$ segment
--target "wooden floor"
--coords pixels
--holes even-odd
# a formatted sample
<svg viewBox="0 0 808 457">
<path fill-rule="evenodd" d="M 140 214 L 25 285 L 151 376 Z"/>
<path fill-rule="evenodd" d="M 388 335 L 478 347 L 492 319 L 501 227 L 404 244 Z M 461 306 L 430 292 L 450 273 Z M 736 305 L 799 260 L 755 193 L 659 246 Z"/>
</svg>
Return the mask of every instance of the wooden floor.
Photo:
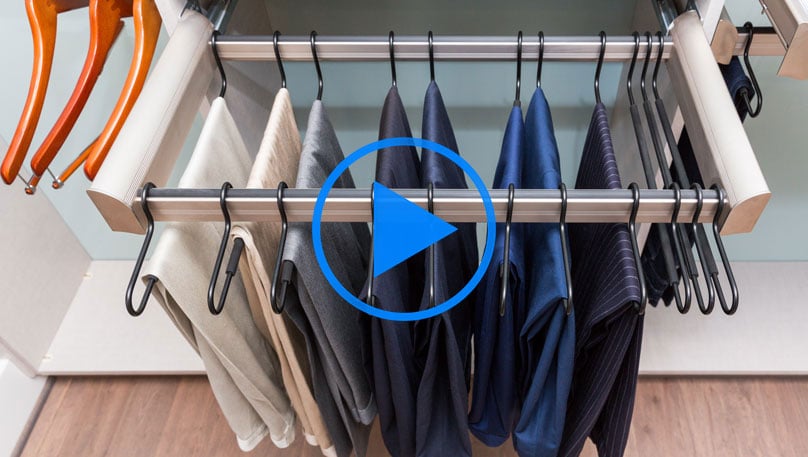
<svg viewBox="0 0 808 457">
<path fill-rule="evenodd" d="M 94 378 L 58 378 L 23 450 L 22 456 L 80 456 L 84 457 L 105 456 L 266 456 L 320 456 L 320 452 L 299 439 L 289 448 L 279 451 L 266 439 L 250 454 L 242 453 L 218 408 L 205 377 L 172 377 Z M 808 378 L 642 378 L 639 385 L 633 425 L 626 456 L 688 456 L 799 457 L 808 456 Z M 514 456 L 510 441 L 498 449 L 488 449 L 475 441 L 474 456 Z M 375 429 L 369 456 L 387 455 Z M 583 456 L 596 456 L 593 448 L 589 446 Z"/>
</svg>

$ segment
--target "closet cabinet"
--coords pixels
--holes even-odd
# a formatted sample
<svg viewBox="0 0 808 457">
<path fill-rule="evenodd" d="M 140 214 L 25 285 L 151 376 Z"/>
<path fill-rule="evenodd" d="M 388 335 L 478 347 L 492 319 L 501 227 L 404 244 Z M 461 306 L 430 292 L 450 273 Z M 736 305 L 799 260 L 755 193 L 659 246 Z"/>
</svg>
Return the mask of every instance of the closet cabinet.
<svg viewBox="0 0 808 457">
<path fill-rule="evenodd" d="M 78 181 L 73 190 L 45 191 L 30 198 L 17 186 L 0 189 L 0 212 L 3 216 L 0 285 L 5 293 L 0 303 L 0 348 L 29 375 L 94 374 L 157 374 L 202 373 L 201 362 L 157 305 L 149 307 L 139 319 L 127 315 L 122 300 L 141 237 L 111 235 L 99 214 L 116 230 L 143 232 L 137 212 L 120 210 L 120 201 L 99 191 L 115 179 L 128 183 L 132 176 L 100 174 L 88 198 Z M 767 239 L 750 234 L 725 237 L 730 257 L 757 261 L 734 261 L 735 274 L 741 290 L 741 310 L 734 316 L 689 314 L 684 317 L 669 309 L 648 309 L 640 372 L 647 374 L 808 373 L 808 341 L 802 336 L 808 310 L 800 301 L 808 290 L 808 251 L 798 248 L 783 258 L 765 257 Z M 535 34 L 544 25 L 546 34 L 595 36 L 601 28 L 614 35 L 658 29 L 651 2 L 626 0 L 596 6 L 588 2 L 522 2 L 504 7 L 494 2 L 477 1 L 462 7 L 424 0 L 391 5 L 359 0 L 348 3 L 261 1 L 241 0 L 227 26 L 228 34 L 270 34 L 276 27 L 286 35 L 307 35 L 310 29 L 333 35 L 383 35 L 391 27 L 400 35 L 425 35 L 430 28 L 438 35 L 509 35 L 521 28 L 535 42 Z M 170 144 L 174 157 L 161 157 L 152 173 L 171 187 L 171 176 L 181 171 L 200 124 L 219 88 L 218 72 L 207 42 L 214 27 L 179 0 L 156 0 L 166 29 L 148 83 L 175 87 L 168 82 L 151 80 L 160 65 L 194 69 L 194 77 L 178 92 L 166 93 L 162 103 L 184 104 L 178 116 L 161 118 L 160 101 L 139 101 L 132 115 L 152 109 L 164 132 L 158 145 L 131 133 L 123 140 L 155 149 Z M 463 154 L 490 183 L 513 91 L 513 61 L 461 63 L 441 61 L 439 56 L 436 71 L 442 83 Z M 389 79 L 389 66 L 384 63 L 324 63 L 325 97 L 346 154 L 375 139 L 379 110 Z M 593 100 L 591 86 L 595 62 L 553 63 L 545 64 L 545 87 L 556 122 L 565 180 L 571 188 Z M 224 62 L 229 86 L 227 98 L 249 150 L 256 152 L 279 80 L 273 61 L 228 61 Z M 601 77 L 623 183 L 644 181 L 636 150 L 625 87 L 627 65 L 608 62 Z M 786 199 L 799 198 L 801 177 L 773 163 L 771 145 L 779 140 L 767 135 L 765 123 L 789 122 L 798 131 L 799 119 L 780 115 L 747 122 L 747 131 L 755 134 L 751 144 L 766 172 L 773 168 L 775 176 L 766 176 L 777 200 L 781 188 Z M 299 126 L 303 126 L 317 87 L 311 62 L 288 62 L 287 73 Z M 415 117 L 428 78 L 426 62 L 400 63 L 398 78 L 405 102 Z M 764 213 L 753 233 L 763 230 L 780 253 L 788 251 L 776 237 L 784 228 L 778 218 L 805 211 L 778 203 Z M 760 77 L 765 92 L 775 94 L 763 110 L 777 113 L 792 91 L 804 92 L 804 86 L 766 74 Z M 684 119 L 676 101 L 690 88 L 673 88 L 665 74 L 659 84 L 678 134 Z M 724 1 L 698 1 L 704 31 L 710 39 L 720 16 Z M 530 97 L 536 63 L 525 58 L 523 73 L 523 98 Z M 113 254 L 81 231 L 98 232 L 105 243 L 126 246 Z M 61 215 L 67 212 L 94 210 L 94 216 L 82 220 Z M 195 31 L 178 31 L 179 21 L 198 21 Z M 724 150 L 747 147 L 732 137 Z M 125 198 L 134 201 L 139 185 L 128 188 Z M 756 213 L 767 201 L 753 201 L 750 213 Z M 359 187 L 371 177 L 368 166 L 364 178 L 357 172 Z M 740 223 L 734 231 L 747 232 L 752 226 Z M 724 161 L 742 160 L 728 151 Z M 702 143 L 714 143 L 716 138 L 702 138 Z M 8 135 L 7 119 L 0 134 Z M 188 33 L 180 44 L 175 36 Z"/>
</svg>

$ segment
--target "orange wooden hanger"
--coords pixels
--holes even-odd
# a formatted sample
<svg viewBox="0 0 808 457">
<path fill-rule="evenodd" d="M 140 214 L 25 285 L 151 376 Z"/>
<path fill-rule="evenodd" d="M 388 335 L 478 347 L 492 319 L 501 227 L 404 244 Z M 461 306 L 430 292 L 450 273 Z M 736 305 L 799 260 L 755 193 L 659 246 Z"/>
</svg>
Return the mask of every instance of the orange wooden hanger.
<svg viewBox="0 0 808 457">
<path fill-rule="evenodd" d="M 60 116 L 31 161 L 31 165 L 34 175 L 29 182 L 26 192 L 33 193 L 39 180 L 61 148 L 79 116 L 102 70 L 108 54 L 123 25 L 121 18 L 132 16 L 132 0 L 90 0 L 89 4 L 90 22 L 90 42 L 87 56 L 77 83 L 72 94 Z"/>
<path fill-rule="evenodd" d="M 66 168 L 58 177 L 54 177 L 52 185 L 53 189 L 60 189 L 68 178 L 79 168 L 80 168 L 92 151 L 100 137 L 97 137 L 93 142 L 80 153 L 74 161 L 69 164 Z"/>
<path fill-rule="evenodd" d="M 0 175 L 6 184 L 11 184 L 18 174 L 29 148 L 41 114 L 48 85 L 52 64 L 56 37 L 57 17 L 59 13 L 76 9 L 88 5 L 88 0 L 26 0 L 26 9 L 31 29 L 33 41 L 33 69 L 27 99 L 19 122 L 0 168 Z"/>
<path fill-rule="evenodd" d="M 87 160 L 84 166 L 84 172 L 90 180 L 94 179 L 142 89 L 154 54 L 161 26 L 161 18 L 154 0 L 134 0 L 133 8 L 135 41 L 134 53 L 128 75 L 120 97 L 110 118 L 98 139 L 83 155 L 87 154 Z M 63 183 L 75 169 L 71 171 L 69 166 L 59 177 L 54 184 Z"/>
</svg>

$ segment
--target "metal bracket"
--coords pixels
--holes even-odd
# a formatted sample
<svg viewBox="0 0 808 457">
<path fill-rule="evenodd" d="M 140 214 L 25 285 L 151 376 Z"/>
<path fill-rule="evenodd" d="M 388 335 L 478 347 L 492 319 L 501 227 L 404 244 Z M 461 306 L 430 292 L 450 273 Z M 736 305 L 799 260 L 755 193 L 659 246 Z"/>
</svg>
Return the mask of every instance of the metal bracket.
<svg viewBox="0 0 808 457">
<path fill-rule="evenodd" d="M 786 51 L 784 59 L 778 71 L 778 75 L 803 80 L 808 78 L 808 3 L 800 0 L 760 0 L 764 12 L 771 22 Z"/>
<path fill-rule="evenodd" d="M 215 30 L 222 32 L 226 31 L 230 20 L 232 17 L 239 0 L 218 0 L 209 9 L 207 16 L 213 25 Z"/>
<path fill-rule="evenodd" d="M 669 31 L 675 18 L 679 15 L 675 5 L 672 0 L 651 0 L 656 15 L 661 28 L 660 30 Z"/>
</svg>

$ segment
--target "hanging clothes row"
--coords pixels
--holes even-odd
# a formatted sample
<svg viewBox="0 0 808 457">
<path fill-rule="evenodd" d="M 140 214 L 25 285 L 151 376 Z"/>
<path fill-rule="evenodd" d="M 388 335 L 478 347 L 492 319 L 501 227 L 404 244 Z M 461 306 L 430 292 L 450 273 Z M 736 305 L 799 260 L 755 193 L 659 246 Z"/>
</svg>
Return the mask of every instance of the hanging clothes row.
<svg viewBox="0 0 808 457">
<path fill-rule="evenodd" d="M 466 422 L 470 366 L 471 321 L 474 304 L 470 298 L 448 312 L 431 319 L 412 323 L 370 318 L 366 330 L 368 336 L 366 362 L 376 391 L 382 437 L 393 456 L 436 455 L 444 451 L 456 455 L 470 455 L 471 449 Z M 449 299 L 465 285 L 477 269 L 478 260 L 475 224 L 457 224 L 457 231 L 430 248 L 428 255 L 418 254 L 375 278 L 372 290 L 369 280 L 361 295 L 373 306 L 392 312 L 412 312 L 428 309 Z M 457 166 L 434 151 L 423 149 L 420 159 L 414 147 L 381 149 L 377 154 L 375 181 L 390 188 L 467 188 L 465 177 Z M 433 76 L 426 91 L 422 127 L 422 137 L 458 152 L 457 142 L 438 86 Z M 413 136 L 397 86 L 393 48 L 394 34 L 389 35 L 392 76 L 392 85 L 384 101 L 378 139 Z M 429 73 L 435 74 L 433 61 Z"/>
<path fill-rule="evenodd" d="M 395 321 L 368 316 L 346 302 L 328 283 L 315 257 L 310 222 L 287 223 L 282 199 L 288 182 L 298 189 L 319 189 L 345 156 L 322 101 L 323 84 L 314 31 L 309 38 L 320 89 L 309 113 L 305 138 L 301 144 L 275 32 L 274 45 L 282 86 L 276 96 L 259 150 L 253 162 L 227 106 L 225 73 L 216 55 L 223 82 L 179 186 L 188 189 L 220 187 L 225 226 L 212 222 L 172 222 L 166 227 L 148 264 L 139 271 L 155 225 L 148 206 L 151 185 L 144 188 L 141 201 L 150 226 L 126 296 L 130 314 L 139 315 L 152 294 L 201 356 L 217 399 L 243 450 L 250 450 L 266 435 L 281 449 L 293 442 L 297 420 L 307 442 L 329 456 L 367 455 L 370 427 L 377 415 L 384 444 L 393 457 L 473 454 L 469 432 L 489 446 L 501 446 L 510 436 L 520 456 L 576 456 L 591 437 L 601 456 L 621 456 L 628 440 L 638 369 L 647 289 L 634 226 L 640 187 L 631 185 L 635 203 L 629 223 L 577 223 L 567 228 L 563 215 L 559 223 L 512 223 L 510 208 L 505 224 L 498 224 L 493 259 L 478 290 L 451 310 L 421 321 Z M 325 223 L 321 228 L 324 253 L 337 278 L 351 293 L 378 309 L 396 312 L 426 311 L 457 293 L 472 276 L 479 263 L 475 223 L 458 223 L 456 232 L 376 277 L 373 270 L 372 236 L 366 223 Z M 521 106 L 521 37 L 519 33 L 515 100 L 507 122 L 493 186 L 514 193 L 515 189 L 560 189 L 565 196 L 550 106 L 540 82 L 543 54 L 540 48 L 535 90 L 525 116 Z M 397 146 L 378 151 L 374 180 L 392 189 L 467 189 L 463 170 L 434 151 Z M 574 188 L 622 190 L 606 109 L 600 99 L 599 81 L 606 41 L 605 34 L 595 74 L 595 104 Z M 226 197 L 232 187 L 251 189 L 278 188 L 277 200 L 282 222 L 230 222 Z M 430 58 L 430 82 L 425 92 L 422 137 L 458 152 L 458 145 Z M 392 82 L 381 111 L 379 139 L 413 136 L 396 79 L 393 32 L 389 35 Z M 137 309 L 132 305 L 132 290 L 140 278 L 148 288 Z M 350 170 L 338 178 L 335 188 L 355 188 Z M 223 279 L 219 275 L 229 244 L 233 244 Z M 687 282 L 685 264 L 678 264 L 677 277 Z M 641 44 L 636 34 L 631 76 Z M 715 229 L 722 260 L 727 258 Z M 737 307 L 737 289 L 731 280 L 733 296 Z"/>
<path fill-rule="evenodd" d="M 557 455 L 565 420 L 566 401 L 569 392 L 575 336 L 572 296 L 568 291 L 569 272 L 566 267 L 563 239 L 557 224 L 513 224 L 510 229 L 498 230 L 493 264 L 479 293 L 475 311 L 474 342 L 475 363 L 473 395 L 469 423 L 472 433 L 488 446 L 500 446 L 513 431 L 514 446 L 520 455 Z M 549 107 L 540 83 L 540 63 L 536 86 L 524 121 L 519 96 L 520 81 L 517 75 L 517 91 L 507 126 L 494 180 L 494 188 L 558 188 L 561 184 L 559 157 Z"/>
</svg>

